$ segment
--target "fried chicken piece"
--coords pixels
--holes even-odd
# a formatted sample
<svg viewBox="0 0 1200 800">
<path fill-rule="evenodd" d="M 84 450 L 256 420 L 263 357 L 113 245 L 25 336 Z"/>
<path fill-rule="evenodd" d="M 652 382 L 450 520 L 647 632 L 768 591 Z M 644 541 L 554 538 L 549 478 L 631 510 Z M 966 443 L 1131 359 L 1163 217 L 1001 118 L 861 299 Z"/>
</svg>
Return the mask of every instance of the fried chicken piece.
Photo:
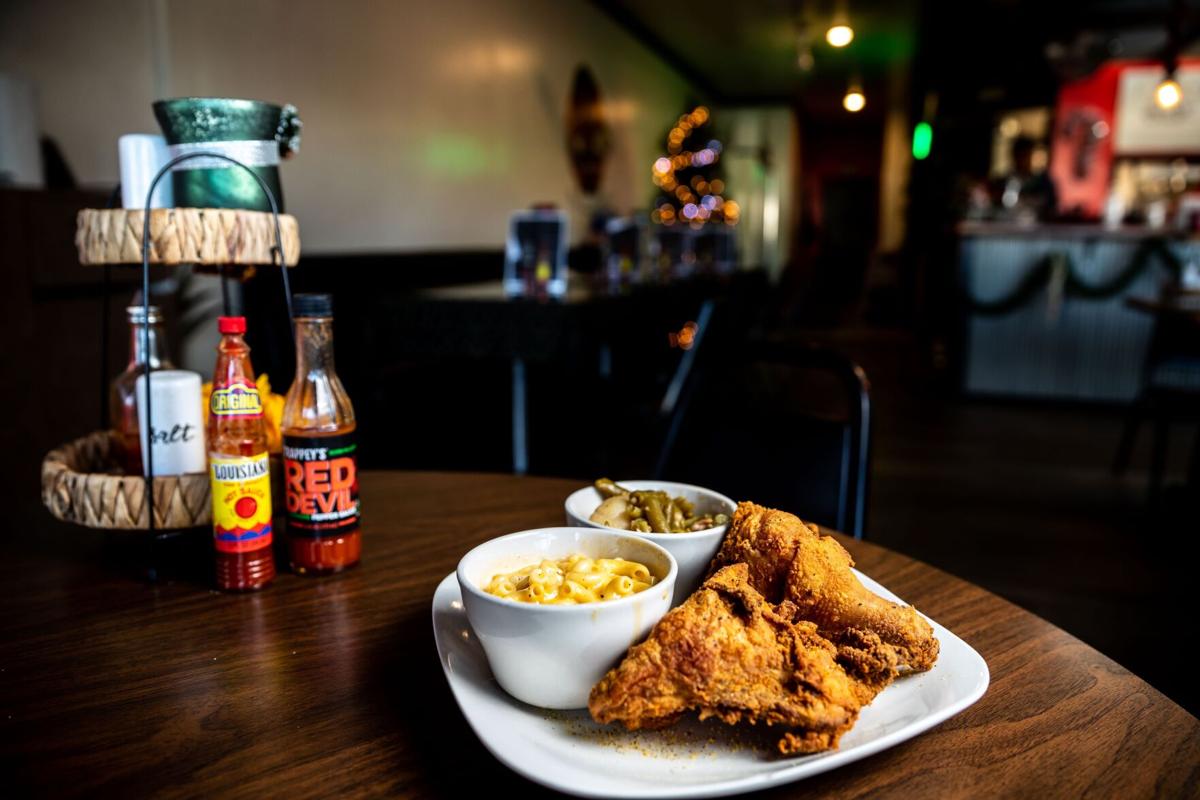
<svg viewBox="0 0 1200 800">
<path fill-rule="evenodd" d="M 747 563 L 750 583 L 770 602 L 788 601 L 795 606 L 795 618 L 815 622 L 820 633 L 838 645 L 839 660 L 857 680 L 880 691 L 897 673 L 928 670 L 936 660 L 939 646 L 929 623 L 912 608 L 887 601 L 865 588 L 851 571 L 853 561 L 849 553 L 832 537 L 822 535 L 793 515 L 744 502 L 739 505 L 733 517 L 730 530 L 709 571 L 714 572 L 729 564 Z"/>
<path fill-rule="evenodd" d="M 816 625 L 783 617 L 750 584 L 747 564 L 736 564 L 717 571 L 687 601 L 661 618 L 646 641 L 631 648 L 625 659 L 593 688 L 588 702 L 592 717 L 599 723 L 622 722 L 628 729 L 659 728 L 671 724 L 687 711 L 698 711 L 700 719 L 716 717 L 729 724 L 745 721 L 787 728 L 777 745 L 782 754 L 811 753 L 836 747 L 839 737 L 855 723 L 860 706 L 858 686 L 837 663 L 835 646 L 817 633 Z"/>
<path fill-rule="evenodd" d="M 731 520 L 730 528 L 709 570 L 709 575 L 730 564 L 743 563 L 748 565 L 750 583 L 770 602 L 779 603 L 783 598 L 785 580 L 801 538 L 820 536 L 817 529 L 808 525 L 795 516 L 747 502 L 740 502 Z"/>
<path fill-rule="evenodd" d="M 786 579 L 785 596 L 797 606 L 800 618 L 814 622 L 824 634 L 840 642 L 849 631 L 857 631 L 861 643 L 867 635 L 894 650 L 896 671 L 922 672 L 931 668 L 939 653 L 939 644 L 929 623 L 912 607 L 885 600 L 864 587 L 851 570 L 853 558 L 832 536 L 801 537 Z"/>
<path fill-rule="evenodd" d="M 837 653 L 837 661 L 852 679 L 852 685 L 858 700 L 863 706 L 867 705 L 899 675 L 900 661 L 896 649 L 884 643 L 876 632 L 853 628 L 847 628 L 834 635 L 834 643 Z"/>
</svg>

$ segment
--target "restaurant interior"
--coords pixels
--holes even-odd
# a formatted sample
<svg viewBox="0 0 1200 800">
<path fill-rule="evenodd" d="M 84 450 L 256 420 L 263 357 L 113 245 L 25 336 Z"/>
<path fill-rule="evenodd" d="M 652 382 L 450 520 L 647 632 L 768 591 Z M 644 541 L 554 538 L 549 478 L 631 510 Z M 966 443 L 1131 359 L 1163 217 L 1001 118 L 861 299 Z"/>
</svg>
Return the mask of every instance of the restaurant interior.
<svg viewBox="0 0 1200 800">
<path fill-rule="evenodd" d="M 7 277 L 2 441 L 9 512 L 0 669 L 23 676 L 0 692 L 0 717 L 9 714 L 0 759 L 33 795 L 74 793 L 56 763 L 78 768 L 85 793 L 170 792 L 131 762 L 86 759 L 101 739 L 46 745 L 89 701 L 63 700 L 39 717 L 25 696 L 80 677 L 89 665 L 51 647 L 158 630 L 185 609 L 238 620 L 250 669 L 271 696 L 300 672 L 258 672 L 251 637 L 272 636 L 273 593 L 314 618 L 337 601 L 323 646 L 360 653 L 345 640 L 364 599 L 424 558 L 436 580 L 485 538 L 562 521 L 561 499 L 522 515 L 519 502 L 607 479 L 675 481 L 780 510 L 837 533 L 867 575 L 872 545 L 986 591 L 1100 654 L 1062 690 L 1070 694 L 1129 671 L 1142 688 L 1110 704 L 1164 703 L 1196 726 L 1200 697 L 1187 654 L 1199 642 L 1190 587 L 1200 506 L 1200 3 L 1195 0 L 887 0 L 694 0 L 680 4 L 618 0 L 445 0 L 440 3 L 282 0 L 9 0 L 0 7 L 0 247 Z M 213 592 L 213 528 L 219 519 L 218 421 L 242 419 L 248 391 L 291 460 L 306 402 L 298 359 L 328 358 L 332 307 L 337 397 L 356 436 L 363 522 L 346 573 L 314 580 L 289 573 L 282 516 L 276 520 L 275 584 L 249 596 Z M 145 366 L 206 385 L 198 468 L 179 468 L 138 430 L 174 409 L 171 380 L 151 392 Z M 427 619 L 433 582 L 412 579 L 413 622 L 372 618 L 401 631 L 431 695 L 419 708 L 455 716 L 453 732 L 472 740 L 437 672 Z M 231 395 L 220 366 L 243 331 L 253 357 L 250 381 Z M 395 778 L 364 793 L 450 794 L 445 778 Z M 978 643 L 956 630 L 985 657 L 996 691 L 1017 645 Z M 450 681 L 471 727 L 499 759 L 480 774 L 526 773 L 490 744 Z M 191 699 L 197 732 L 223 728 L 222 711 Z M 1159 778 L 1200 765 L 1196 736 Z M 127 704 L 164 690 L 148 671 Z M 197 783 L 183 794 L 237 794 L 234 785 Z M 408 514 L 439 531 L 409 539 Z M 1169 783 L 1123 796 L 1195 792 Z M 904 595 L 934 619 L 915 580 Z M 177 766 L 163 780 L 212 780 Z M 1040 655 L 1052 685 L 1060 650 Z M 946 781 L 945 795 L 992 793 Z M 422 743 L 411 757 L 449 763 Z M 196 733 L 178 723 L 153 739 Z M 203 684 L 218 693 L 235 672 Z"/>
</svg>

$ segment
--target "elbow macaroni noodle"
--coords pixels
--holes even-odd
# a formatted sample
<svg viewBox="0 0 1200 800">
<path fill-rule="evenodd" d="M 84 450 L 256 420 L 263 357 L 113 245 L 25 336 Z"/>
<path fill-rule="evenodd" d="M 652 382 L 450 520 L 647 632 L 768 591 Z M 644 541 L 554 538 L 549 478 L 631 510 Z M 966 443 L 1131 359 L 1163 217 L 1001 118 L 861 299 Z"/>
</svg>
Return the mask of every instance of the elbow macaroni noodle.
<svg viewBox="0 0 1200 800">
<path fill-rule="evenodd" d="M 510 573 L 495 574 L 484 590 L 488 593 L 514 601 L 543 604 L 580 604 L 615 599 L 637 593 L 653 586 L 656 579 L 645 565 L 620 558 L 591 558 L 577 553 L 558 561 L 545 560 Z"/>
</svg>

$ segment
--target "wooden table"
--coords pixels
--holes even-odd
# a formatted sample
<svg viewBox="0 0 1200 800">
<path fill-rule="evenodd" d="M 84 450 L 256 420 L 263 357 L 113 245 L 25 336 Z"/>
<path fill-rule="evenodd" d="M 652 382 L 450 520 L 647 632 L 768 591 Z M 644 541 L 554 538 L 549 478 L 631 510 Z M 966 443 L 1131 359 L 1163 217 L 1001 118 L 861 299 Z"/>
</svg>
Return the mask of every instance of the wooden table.
<svg viewBox="0 0 1200 800">
<path fill-rule="evenodd" d="M 497 534 L 562 523 L 562 501 L 576 482 L 493 475 L 365 472 L 361 483 L 366 525 L 365 561 L 359 569 L 325 580 L 283 575 L 262 594 L 218 595 L 196 579 L 153 585 L 128 578 L 100 535 L 50 520 L 22 532 L 21 546 L 0 563 L 3 621 L 0 625 L 0 747 L 6 796 L 78 794 L 288 797 L 382 795 L 413 797 L 462 796 L 481 779 L 504 796 L 540 796 L 546 792 L 508 771 L 487 753 L 463 720 L 441 673 L 431 633 L 430 602 L 435 587 L 471 546 Z M 775 790 L 776 797 L 1010 797 L 1195 795 L 1200 789 L 1200 722 L 1137 677 L 1063 631 L 971 584 L 879 547 L 842 537 L 862 569 L 956 632 L 986 657 L 993 683 L 978 704 L 918 738 L 841 769 Z M 200 536 L 195 564 L 207 570 L 206 544 Z"/>
</svg>

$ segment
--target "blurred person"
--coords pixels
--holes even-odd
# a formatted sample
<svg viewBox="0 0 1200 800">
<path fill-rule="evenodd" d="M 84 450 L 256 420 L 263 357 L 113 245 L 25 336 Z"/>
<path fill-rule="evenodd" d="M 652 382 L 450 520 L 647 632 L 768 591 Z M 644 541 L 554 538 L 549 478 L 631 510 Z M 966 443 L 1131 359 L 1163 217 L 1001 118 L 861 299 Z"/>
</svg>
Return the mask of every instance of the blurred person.
<svg viewBox="0 0 1200 800">
<path fill-rule="evenodd" d="M 1057 193 L 1053 182 L 1046 170 L 1035 170 L 1033 163 L 1035 148 L 1034 140 L 1025 136 L 1018 136 L 1013 140 L 1010 151 L 1012 167 L 1010 173 L 997 182 L 994 193 L 997 199 L 1001 216 L 1024 221 L 1044 220 L 1054 216 L 1057 204 Z"/>
</svg>

